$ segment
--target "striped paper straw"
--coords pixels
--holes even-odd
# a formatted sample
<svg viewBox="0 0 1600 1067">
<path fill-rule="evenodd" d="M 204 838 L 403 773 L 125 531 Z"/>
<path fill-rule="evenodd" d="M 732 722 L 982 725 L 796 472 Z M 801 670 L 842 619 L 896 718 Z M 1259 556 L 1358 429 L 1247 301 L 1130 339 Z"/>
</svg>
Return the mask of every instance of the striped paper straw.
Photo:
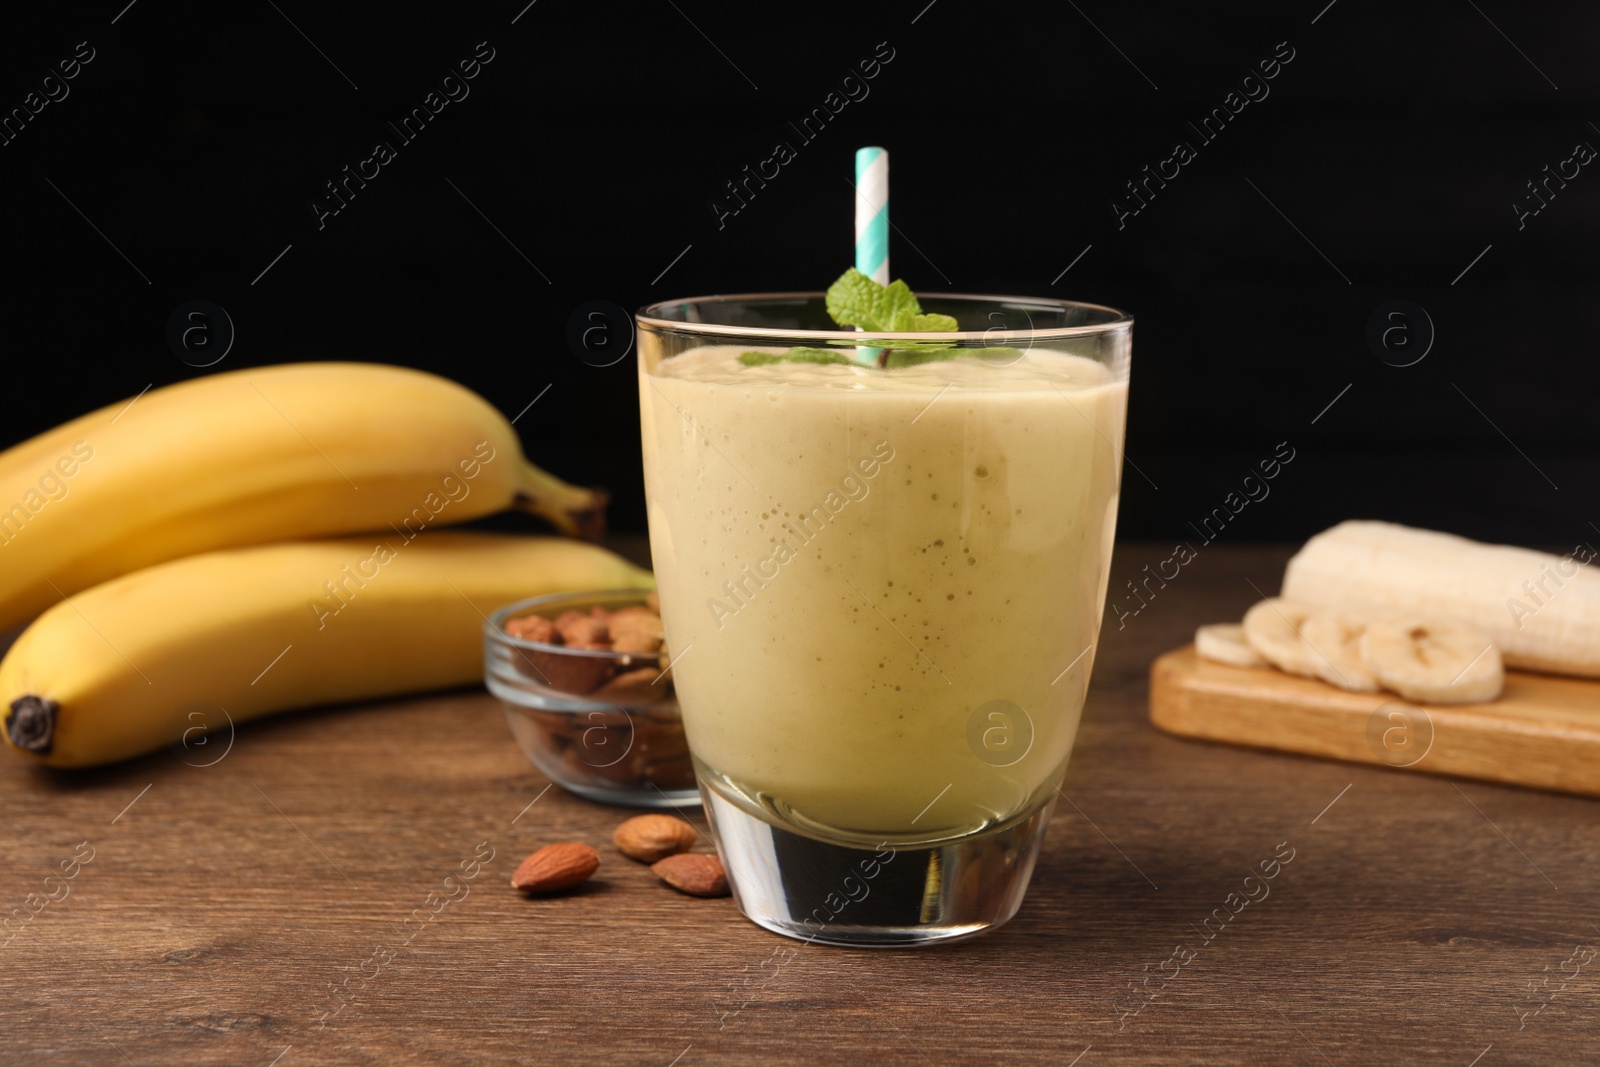
<svg viewBox="0 0 1600 1067">
<path fill-rule="evenodd" d="M 883 286 L 889 284 L 888 240 L 889 234 L 888 207 L 888 154 L 882 147 L 867 147 L 856 150 L 855 169 L 857 194 L 855 204 L 855 268 Z"/>
<path fill-rule="evenodd" d="M 882 147 L 867 147 L 856 150 L 855 158 L 855 268 L 881 285 L 889 285 L 888 238 L 888 154 Z M 857 347 L 855 356 L 859 362 L 869 364 L 876 362 L 880 353 L 877 348 Z"/>
</svg>

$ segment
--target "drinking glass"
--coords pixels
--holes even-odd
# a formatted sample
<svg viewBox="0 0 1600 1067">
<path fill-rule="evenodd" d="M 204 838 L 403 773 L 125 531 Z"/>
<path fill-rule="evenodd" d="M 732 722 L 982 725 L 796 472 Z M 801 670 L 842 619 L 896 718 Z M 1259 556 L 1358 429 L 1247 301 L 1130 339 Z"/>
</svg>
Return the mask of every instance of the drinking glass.
<svg viewBox="0 0 1600 1067">
<path fill-rule="evenodd" d="M 929 943 L 971 936 L 1006 922 L 1019 908 L 1073 744 L 1094 658 L 1114 541 L 1133 319 L 1113 309 L 1061 300 L 959 295 L 923 297 L 923 310 L 955 317 L 956 333 L 860 333 L 833 325 L 818 292 L 674 299 L 637 314 L 643 449 L 651 545 L 676 690 L 703 800 L 740 910 L 761 927 L 804 940 L 855 946 Z"/>
</svg>

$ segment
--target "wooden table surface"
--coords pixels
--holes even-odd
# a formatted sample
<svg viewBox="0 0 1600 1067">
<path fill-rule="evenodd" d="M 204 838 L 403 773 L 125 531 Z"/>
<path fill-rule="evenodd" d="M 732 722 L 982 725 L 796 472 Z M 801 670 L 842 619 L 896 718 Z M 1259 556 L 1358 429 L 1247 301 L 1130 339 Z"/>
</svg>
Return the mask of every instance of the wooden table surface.
<svg viewBox="0 0 1600 1067">
<path fill-rule="evenodd" d="M 4 909 L 20 916 L 0 936 L 0 1062 L 99 1064 L 622 1064 L 661 1067 L 707 1064 L 1435 1064 L 1455 1067 L 1594 1062 L 1600 966 L 1600 807 L 1590 800 L 1179 740 L 1146 722 L 1147 666 L 1201 622 L 1237 618 L 1261 589 L 1275 590 L 1287 550 L 1209 545 L 1136 615 L 1108 619 L 1065 789 L 1021 914 L 993 936 L 932 950 L 844 950 L 783 940 L 741 920 L 730 901 L 683 898 L 610 849 L 609 832 L 626 815 L 547 787 L 511 740 L 497 703 L 480 690 L 289 717 L 240 728 L 227 755 L 176 751 L 89 773 L 46 772 L 7 758 L 0 771 Z M 589 891 L 561 899 L 526 900 L 507 885 L 517 860 L 545 842 L 593 841 L 605 858 Z M 1172 554 L 1168 545 L 1120 544 L 1112 587 Z M 491 853 L 463 896 L 443 880 Z M 1270 881 L 1245 882 L 1262 861 L 1293 854 Z M 419 908 L 439 909 L 429 924 L 404 928 L 402 920 Z"/>
</svg>

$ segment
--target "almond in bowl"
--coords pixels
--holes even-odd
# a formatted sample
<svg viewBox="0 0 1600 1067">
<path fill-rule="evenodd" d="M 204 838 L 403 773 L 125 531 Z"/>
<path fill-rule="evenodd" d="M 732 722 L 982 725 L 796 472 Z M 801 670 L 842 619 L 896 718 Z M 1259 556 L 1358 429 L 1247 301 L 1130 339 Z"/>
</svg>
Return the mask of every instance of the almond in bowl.
<svg viewBox="0 0 1600 1067">
<path fill-rule="evenodd" d="M 503 701 L 512 733 L 535 766 L 569 791 L 602 802 L 654 808 L 697 807 L 699 802 L 691 759 L 673 687 L 655 595 L 633 590 L 562 594 L 515 603 L 493 614 L 485 626 L 486 685 Z"/>
</svg>

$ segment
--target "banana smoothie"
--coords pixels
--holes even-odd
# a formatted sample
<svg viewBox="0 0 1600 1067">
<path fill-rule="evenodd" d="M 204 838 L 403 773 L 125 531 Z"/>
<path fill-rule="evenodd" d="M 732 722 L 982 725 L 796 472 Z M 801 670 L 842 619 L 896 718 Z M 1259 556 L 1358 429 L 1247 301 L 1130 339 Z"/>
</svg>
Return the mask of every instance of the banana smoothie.
<svg viewBox="0 0 1600 1067">
<path fill-rule="evenodd" d="M 1058 784 L 1073 742 L 1094 657 L 1116 519 L 1126 403 L 1126 373 L 1090 359 L 1036 346 L 1008 360 L 957 358 L 896 368 L 787 361 L 752 365 L 747 347 L 705 346 L 641 364 L 643 442 L 652 550 L 685 725 L 706 786 L 755 815 L 831 840 L 937 841 L 973 833 L 1046 802 Z"/>
</svg>

